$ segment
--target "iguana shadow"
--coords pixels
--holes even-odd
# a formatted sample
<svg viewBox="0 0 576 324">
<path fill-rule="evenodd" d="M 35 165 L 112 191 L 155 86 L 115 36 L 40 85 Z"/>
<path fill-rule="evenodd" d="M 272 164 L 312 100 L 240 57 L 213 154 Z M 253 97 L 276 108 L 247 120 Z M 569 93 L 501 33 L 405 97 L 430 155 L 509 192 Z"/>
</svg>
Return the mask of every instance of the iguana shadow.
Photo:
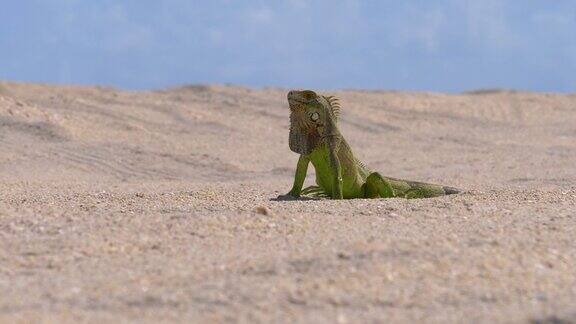
<svg viewBox="0 0 576 324">
<path fill-rule="evenodd" d="M 288 195 L 280 195 L 274 198 L 270 198 L 270 201 L 275 201 L 279 202 L 284 201 L 305 201 L 316 200 L 320 200 L 323 198 L 318 198 L 302 196 L 300 197 L 295 197 Z"/>
</svg>

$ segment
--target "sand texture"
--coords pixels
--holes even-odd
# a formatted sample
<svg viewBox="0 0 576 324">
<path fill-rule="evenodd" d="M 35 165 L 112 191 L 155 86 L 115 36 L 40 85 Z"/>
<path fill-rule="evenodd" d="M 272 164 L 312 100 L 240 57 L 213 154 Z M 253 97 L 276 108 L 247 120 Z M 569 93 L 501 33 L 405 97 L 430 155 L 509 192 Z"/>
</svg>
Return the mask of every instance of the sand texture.
<svg viewBox="0 0 576 324">
<path fill-rule="evenodd" d="M 493 91 L 453 94 L 358 91 L 320 92 L 340 97 L 342 106 L 341 129 L 359 159 L 384 175 L 444 184 L 466 189 L 465 194 L 430 199 L 320 200 L 279 201 L 274 198 L 289 191 L 298 156 L 288 149 L 289 112 L 285 88 L 254 89 L 230 86 L 193 86 L 146 92 L 132 92 L 102 87 L 55 86 L 0 82 L 0 322 L 99 322 L 106 320 L 129 322 L 305 322 L 309 323 L 404 322 L 507 322 L 568 323 L 576 320 L 576 95 Z"/>
</svg>

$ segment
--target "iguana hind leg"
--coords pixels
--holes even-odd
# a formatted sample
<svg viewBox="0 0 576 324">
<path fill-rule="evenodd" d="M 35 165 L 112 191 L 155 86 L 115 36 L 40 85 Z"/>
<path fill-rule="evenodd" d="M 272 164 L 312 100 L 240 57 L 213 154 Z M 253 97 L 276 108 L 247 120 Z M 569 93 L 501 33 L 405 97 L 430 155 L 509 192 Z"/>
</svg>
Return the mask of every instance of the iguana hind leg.
<svg viewBox="0 0 576 324">
<path fill-rule="evenodd" d="M 377 172 L 373 172 L 368 176 L 364 185 L 364 194 L 365 198 L 387 198 L 396 197 L 392 186 L 390 182 L 388 181 Z"/>
</svg>

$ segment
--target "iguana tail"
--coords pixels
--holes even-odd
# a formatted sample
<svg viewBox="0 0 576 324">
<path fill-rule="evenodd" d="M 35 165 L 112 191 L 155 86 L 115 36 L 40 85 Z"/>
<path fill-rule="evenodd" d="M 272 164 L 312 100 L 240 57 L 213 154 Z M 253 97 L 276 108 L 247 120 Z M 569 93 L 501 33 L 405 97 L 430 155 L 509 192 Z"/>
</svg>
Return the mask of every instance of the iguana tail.
<svg viewBox="0 0 576 324">
<path fill-rule="evenodd" d="M 387 177 L 386 179 L 390 182 L 396 196 L 408 198 L 427 198 L 460 193 L 462 191 L 453 187 L 439 185 L 421 182 L 397 179 Z"/>
<path fill-rule="evenodd" d="M 390 177 L 384 177 L 376 172 L 371 173 L 366 180 L 366 190 L 365 192 L 366 198 L 373 198 L 380 197 L 384 198 L 393 197 L 416 198 L 427 198 L 453 194 L 463 192 L 456 188 L 445 186 L 413 181 L 398 179 Z"/>
</svg>

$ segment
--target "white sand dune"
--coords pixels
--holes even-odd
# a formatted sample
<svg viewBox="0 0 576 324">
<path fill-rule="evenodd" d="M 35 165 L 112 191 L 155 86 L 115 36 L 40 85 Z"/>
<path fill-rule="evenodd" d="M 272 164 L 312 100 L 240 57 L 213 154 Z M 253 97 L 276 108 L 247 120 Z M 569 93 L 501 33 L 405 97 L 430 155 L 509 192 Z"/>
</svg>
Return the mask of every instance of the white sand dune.
<svg viewBox="0 0 576 324">
<path fill-rule="evenodd" d="M 100 87 L 79 87 L 0 82 L 0 321 L 93 322 L 105 320 L 149 322 L 158 321 L 334 322 L 383 321 L 477 322 L 568 321 L 576 319 L 576 95 L 491 91 L 455 94 L 360 91 L 319 92 L 339 96 L 342 104 L 341 129 L 357 156 L 373 169 L 390 176 L 444 184 L 467 189 L 469 193 L 425 200 L 384 199 L 335 201 L 327 200 L 275 201 L 290 189 L 297 156 L 288 149 L 288 110 L 285 89 L 255 89 L 227 86 L 189 86 L 159 91 L 130 92 Z"/>
</svg>

